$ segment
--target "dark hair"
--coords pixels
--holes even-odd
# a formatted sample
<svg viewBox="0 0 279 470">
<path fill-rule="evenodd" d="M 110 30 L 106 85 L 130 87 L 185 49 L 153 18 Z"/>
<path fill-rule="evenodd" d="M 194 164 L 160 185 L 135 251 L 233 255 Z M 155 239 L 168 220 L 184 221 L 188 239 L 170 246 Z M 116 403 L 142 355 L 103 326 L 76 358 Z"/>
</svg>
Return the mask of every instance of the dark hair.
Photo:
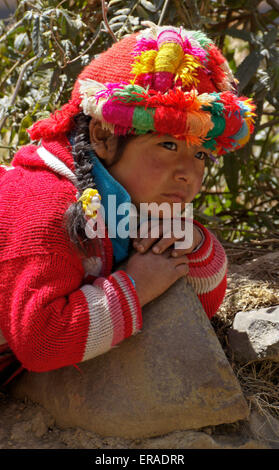
<svg viewBox="0 0 279 470">
<path fill-rule="evenodd" d="M 89 129 L 89 125 L 91 117 L 81 113 L 75 116 L 75 129 L 72 138 L 72 153 L 75 164 L 75 173 L 77 180 L 77 192 L 81 195 L 85 189 L 95 187 L 94 179 L 92 175 L 93 164 L 92 157 L 92 147 L 90 142 Z M 87 254 L 88 243 L 89 239 L 86 234 L 85 229 L 87 221 L 85 217 L 81 202 L 72 203 L 65 214 L 65 221 L 66 229 L 71 240 L 79 250 L 79 251 L 85 255 Z M 120 157 L 128 141 L 135 137 L 133 136 L 118 136 L 117 147 L 114 161 L 117 161 Z"/>
</svg>

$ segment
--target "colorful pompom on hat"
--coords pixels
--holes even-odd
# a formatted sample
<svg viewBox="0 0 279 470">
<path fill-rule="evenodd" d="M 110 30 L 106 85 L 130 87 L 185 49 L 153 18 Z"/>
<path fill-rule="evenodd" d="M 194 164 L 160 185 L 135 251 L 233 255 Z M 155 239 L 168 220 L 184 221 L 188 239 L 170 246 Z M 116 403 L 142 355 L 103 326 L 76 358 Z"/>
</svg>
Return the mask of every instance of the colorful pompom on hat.
<svg viewBox="0 0 279 470">
<path fill-rule="evenodd" d="M 60 134 L 69 132 L 74 126 L 74 116 L 82 111 L 100 121 L 105 128 L 118 135 L 140 135 L 149 132 L 171 135 L 178 139 L 184 140 L 190 145 L 202 145 L 214 155 L 221 155 L 238 149 L 247 143 L 254 128 L 255 106 L 251 99 L 237 95 L 237 84 L 226 60 L 214 43 L 202 32 L 167 26 L 160 27 L 154 25 L 140 32 L 127 36 L 94 59 L 83 70 L 76 81 L 70 101 L 48 118 L 34 124 L 29 131 L 32 140 L 51 139 Z"/>
</svg>

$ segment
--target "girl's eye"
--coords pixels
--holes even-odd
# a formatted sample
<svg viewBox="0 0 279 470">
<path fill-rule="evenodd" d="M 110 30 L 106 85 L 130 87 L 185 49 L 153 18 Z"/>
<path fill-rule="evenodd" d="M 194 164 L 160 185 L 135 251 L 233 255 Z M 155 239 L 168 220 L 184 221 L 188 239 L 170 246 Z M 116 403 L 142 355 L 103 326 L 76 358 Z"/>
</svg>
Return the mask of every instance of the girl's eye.
<svg viewBox="0 0 279 470">
<path fill-rule="evenodd" d="M 200 160 L 205 160 L 207 156 L 206 152 L 201 151 L 199 152 L 195 155 L 195 159 L 196 158 Z"/>
<path fill-rule="evenodd" d="M 169 141 L 164 142 L 160 143 L 160 145 L 169 150 L 176 151 L 177 149 L 177 144 L 175 142 Z"/>
</svg>

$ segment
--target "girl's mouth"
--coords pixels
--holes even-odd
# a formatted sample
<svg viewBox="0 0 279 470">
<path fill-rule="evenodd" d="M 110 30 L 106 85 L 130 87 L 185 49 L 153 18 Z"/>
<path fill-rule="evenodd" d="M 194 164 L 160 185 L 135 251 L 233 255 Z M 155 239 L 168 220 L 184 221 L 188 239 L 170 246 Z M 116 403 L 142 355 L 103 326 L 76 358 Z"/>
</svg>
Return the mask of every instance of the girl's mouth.
<svg viewBox="0 0 279 470">
<path fill-rule="evenodd" d="M 163 193 L 162 195 L 163 197 L 168 199 L 172 202 L 183 203 L 186 201 L 186 194 L 182 192 L 177 192 L 173 193 Z"/>
</svg>

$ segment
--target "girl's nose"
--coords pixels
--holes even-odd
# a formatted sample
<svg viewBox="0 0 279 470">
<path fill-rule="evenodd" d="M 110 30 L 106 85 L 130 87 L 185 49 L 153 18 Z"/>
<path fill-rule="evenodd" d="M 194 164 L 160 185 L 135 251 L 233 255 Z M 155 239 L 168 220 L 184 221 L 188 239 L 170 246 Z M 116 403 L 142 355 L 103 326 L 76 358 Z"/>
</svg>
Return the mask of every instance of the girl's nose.
<svg viewBox="0 0 279 470">
<path fill-rule="evenodd" d="M 180 169 L 175 171 L 175 180 L 179 182 L 183 182 L 188 183 L 190 178 L 189 173 L 188 171 L 182 170 Z"/>
<path fill-rule="evenodd" d="M 185 148 L 186 144 L 185 145 L 181 150 L 178 158 L 176 164 L 174 171 L 174 177 L 177 182 L 189 184 L 194 182 L 198 179 L 203 175 L 204 167 L 199 160 L 194 157 L 195 152 L 194 149 Z"/>
<path fill-rule="evenodd" d="M 182 157 L 177 164 L 174 174 L 175 176 L 175 180 L 179 182 L 189 183 L 192 179 L 194 174 L 194 169 L 193 164 L 189 158 L 185 158 L 185 154 L 183 159 Z"/>
</svg>

